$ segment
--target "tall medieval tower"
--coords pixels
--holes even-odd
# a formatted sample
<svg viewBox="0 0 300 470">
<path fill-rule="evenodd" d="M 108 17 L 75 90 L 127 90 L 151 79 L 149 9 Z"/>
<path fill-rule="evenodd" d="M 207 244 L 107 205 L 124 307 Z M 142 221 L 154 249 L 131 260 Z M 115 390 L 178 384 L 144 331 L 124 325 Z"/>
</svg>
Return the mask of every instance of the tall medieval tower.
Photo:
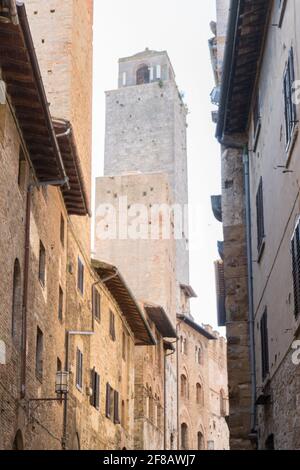
<svg viewBox="0 0 300 470">
<path fill-rule="evenodd" d="M 116 266 L 125 277 L 136 298 L 142 302 L 149 302 L 162 307 L 176 328 L 176 314 L 189 314 L 189 298 L 195 295 L 189 285 L 189 265 L 187 208 L 188 200 L 186 123 L 187 109 L 178 90 L 173 69 L 167 53 L 147 50 L 119 61 L 118 89 L 106 92 L 105 176 L 97 179 L 96 183 L 95 228 L 95 254 L 97 258 L 110 262 Z M 139 236 L 131 237 L 127 235 L 131 228 L 124 219 L 124 205 L 130 220 L 130 212 L 134 205 L 139 207 L 142 215 L 144 207 L 150 214 L 154 205 L 161 205 L 170 208 L 177 206 L 181 212 L 181 218 L 171 218 L 171 227 L 170 236 L 156 238 Z M 166 449 L 177 447 L 178 431 L 178 390 L 176 354 L 166 357 L 165 374 L 166 401 L 165 406 L 166 425 L 165 429 Z M 112 238 L 103 236 L 103 231 L 98 229 L 103 226 L 103 209 L 105 205 L 113 209 L 117 216 L 118 233 Z M 147 222 L 149 235 L 155 222 L 151 215 Z M 107 223 L 107 229 L 112 224 Z"/>
<path fill-rule="evenodd" d="M 138 173 L 146 175 L 161 173 L 165 175 L 170 186 L 171 202 L 180 205 L 183 217 L 178 221 L 175 239 L 175 257 L 173 261 L 176 274 L 176 305 L 177 313 L 189 313 L 189 297 L 194 295 L 189 287 L 188 217 L 187 213 L 188 195 L 186 123 L 187 109 L 176 84 L 174 70 L 166 51 L 159 52 L 146 49 L 144 52 L 119 60 L 119 68 L 118 89 L 106 92 L 106 119 L 105 158 L 104 175 L 109 176 L 121 176 L 127 174 Z M 158 202 L 165 203 L 165 197 Z"/>
</svg>

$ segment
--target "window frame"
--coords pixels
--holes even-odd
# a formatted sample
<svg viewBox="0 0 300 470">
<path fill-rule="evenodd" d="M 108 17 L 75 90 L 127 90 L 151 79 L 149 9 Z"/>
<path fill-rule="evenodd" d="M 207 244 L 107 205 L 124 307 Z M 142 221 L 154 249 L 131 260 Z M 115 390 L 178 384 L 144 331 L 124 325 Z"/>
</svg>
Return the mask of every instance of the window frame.
<svg viewBox="0 0 300 470">
<path fill-rule="evenodd" d="M 38 273 L 39 281 L 42 287 L 45 288 L 46 284 L 46 250 L 44 245 L 40 239 L 39 254 L 39 262 Z"/>
<path fill-rule="evenodd" d="M 295 77 L 295 64 L 294 49 L 292 46 L 289 51 L 287 62 L 285 68 L 283 80 L 283 88 L 284 106 L 285 128 L 285 138 L 286 152 L 289 153 L 289 151 L 293 145 L 294 141 L 295 132 L 297 128 L 297 107 L 295 103 L 293 103 L 293 97 Z"/>
<path fill-rule="evenodd" d="M 84 294 L 84 262 L 83 262 L 81 257 L 79 256 L 78 255 L 77 268 L 77 288 L 81 295 L 83 296 Z"/>
<path fill-rule="evenodd" d="M 95 366 L 91 371 L 91 385 L 92 393 L 90 399 L 90 403 L 95 409 L 99 411 L 100 409 L 100 376 L 96 371 Z"/>
<path fill-rule="evenodd" d="M 101 295 L 95 285 L 92 288 L 92 306 L 93 316 L 99 323 L 101 320 Z"/>
<path fill-rule="evenodd" d="M 268 314 L 267 307 L 266 307 L 260 321 L 261 346 L 261 353 L 262 381 L 264 382 L 267 378 L 269 374 L 270 370 L 269 351 L 269 347 L 268 324 Z"/>
<path fill-rule="evenodd" d="M 42 330 L 37 325 L 36 334 L 36 341 L 35 362 L 35 374 L 37 379 L 41 382 L 43 379 L 43 372 L 44 366 L 43 362 L 44 348 L 44 335 Z"/>
<path fill-rule="evenodd" d="M 114 313 L 110 308 L 109 313 L 109 335 L 112 341 L 116 341 L 116 337 L 115 322 L 115 315 Z"/>
<path fill-rule="evenodd" d="M 76 383 L 76 387 L 81 393 L 83 390 L 83 354 L 81 350 L 77 346 L 76 353 L 76 375 L 75 379 Z"/>
<path fill-rule="evenodd" d="M 260 261 L 264 250 L 265 244 L 266 235 L 265 230 L 264 207 L 264 193 L 263 180 L 261 176 L 259 184 L 256 195 L 256 212 L 257 234 L 257 243 L 258 261 Z"/>
</svg>

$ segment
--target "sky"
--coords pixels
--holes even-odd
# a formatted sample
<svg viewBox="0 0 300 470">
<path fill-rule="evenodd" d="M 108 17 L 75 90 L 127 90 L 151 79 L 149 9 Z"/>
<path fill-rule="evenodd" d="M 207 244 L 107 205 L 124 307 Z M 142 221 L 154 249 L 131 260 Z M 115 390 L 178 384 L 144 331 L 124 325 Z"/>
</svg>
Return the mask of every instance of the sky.
<svg viewBox="0 0 300 470">
<path fill-rule="evenodd" d="M 211 210 L 210 195 L 220 194 L 220 149 L 214 137 L 215 127 L 211 119 L 212 105 L 210 101 L 210 93 L 214 86 L 214 82 L 208 45 L 208 40 L 212 35 L 209 25 L 216 15 L 214 0 L 151 0 L 95 0 L 94 23 L 94 84 L 93 149 L 93 178 L 103 175 L 105 120 L 105 91 L 117 88 L 118 68 L 118 59 L 132 55 L 145 49 L 167 50 L 175 71 L 177 83 L 180 91 L 184 91 L 185 99 L 189 109 L 187 134 L 188 144 L 189 195 L 190 213 L 190 283 L 199 297 L 191 301 L 191 312 L 197 322 L 217 326 L 214 261 L 219 258 L 217 247 L 217 240 L 222 240 L 222 227 L 214 218 Z"/>
</svg>

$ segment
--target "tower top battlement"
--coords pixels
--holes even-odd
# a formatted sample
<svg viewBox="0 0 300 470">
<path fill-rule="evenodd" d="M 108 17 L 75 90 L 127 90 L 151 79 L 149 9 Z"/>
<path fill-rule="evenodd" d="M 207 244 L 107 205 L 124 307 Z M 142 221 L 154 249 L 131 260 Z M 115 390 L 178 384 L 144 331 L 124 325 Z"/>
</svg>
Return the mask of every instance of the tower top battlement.
<svg viewBox="0 0 300 470">
<path fill-rule="evenodd" d="M 169 57 L 166 51 L 157 51 L 146 48 L 145 51 L 137 53 L 135 55 L 119 59 L 119 76 L 118 87 L 120 88 L 145 84 L 160 81 L 175 80 L 175 74 Z"/>
</svg>

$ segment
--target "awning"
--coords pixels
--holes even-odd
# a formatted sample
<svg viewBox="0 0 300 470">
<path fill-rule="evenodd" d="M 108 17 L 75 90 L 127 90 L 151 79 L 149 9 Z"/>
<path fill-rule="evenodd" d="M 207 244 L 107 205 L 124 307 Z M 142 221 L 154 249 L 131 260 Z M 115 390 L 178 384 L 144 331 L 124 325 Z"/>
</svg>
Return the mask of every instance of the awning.
<svg viewBox="0 0 300 470">
<path fill-rule="evenodd" d="M 85 215 L 90 213 L 87 194 L 84 184 L 78 156 L 71 126 L 67 121 L 57 121 L 57 132 L 61 133 L 70 127 L 70 133 L 58 141 L 50 113 L 49 106 L 41 76 L 24 4 L 0 0 L 0 60 L 1 78 L 5 84 L 8 99 L 13 111 L 36 178 L 42 183 L 60 186 L 62 191 L 68 214 Z M 60 185 L 65 180 L 65 186 Z"/>
<path fill-rule="evenodd" d="M 183 321 L 192 328 L 196 331 L 201 334 L 205 337 L 210 340 L 216 340 L 217 338 L 210 333 L 201 326 L 192 320 L 192 318 L 182 314 L 178 314 L 177 317 L 179 320 Z"/>
<path fill-rule="evenodd" d="M 17 5 L 19 22 L 16 26 L 12 23 L 0 21 L 0 64 L 2 79 L 5 83 L 7 92 L 12 105 L 37 178 L 42 182 L 57 180 L 62 180 L 66 177 L 62 159 L 49 112 L 49 108 L 31 35 L 24 5 Z"/>
<path fill-rule="evenodd" d="M 182 284 L 180 284 L 180 287 L 183 291 L 186 296 L 186 297 L 191 298 L 197 298 L 197 295 L 191 286 Z"/>
<path fill-rule="evenodd" d="M 54 120 L 53 122 L 59 145 L 66 173 L 69 180 L 69 189 L 66 187 L 62 188 L 62 192 L 67 210 L 69 215 L 76 215 L 83 216 L 87 214 L 91 216 L 89 198 L 84 181 L 81 166 L 74 135 L 71 123 L 65 120 Z"/>
<path fill-rule="evenodd" d="M 172 324 L 167 314 L 164 309 L 160 306 L 147 304 L 144 304 L 144 308 L 150 319 L 155 325 L 157 329 L 163 338 L 177 338 L 176 330 Z"/>
<path fill-rule="evenodd" d="M 143 313 L 122 276 L 116 267 L 107 263 L 95 260 L 92 260 L 92 265 L 97 274 L 104 284 L 118 305 L 134 335 L 135 339 L 136 346 L 155 345 L 156 341 L 146 320 Z"/>
</svg>

